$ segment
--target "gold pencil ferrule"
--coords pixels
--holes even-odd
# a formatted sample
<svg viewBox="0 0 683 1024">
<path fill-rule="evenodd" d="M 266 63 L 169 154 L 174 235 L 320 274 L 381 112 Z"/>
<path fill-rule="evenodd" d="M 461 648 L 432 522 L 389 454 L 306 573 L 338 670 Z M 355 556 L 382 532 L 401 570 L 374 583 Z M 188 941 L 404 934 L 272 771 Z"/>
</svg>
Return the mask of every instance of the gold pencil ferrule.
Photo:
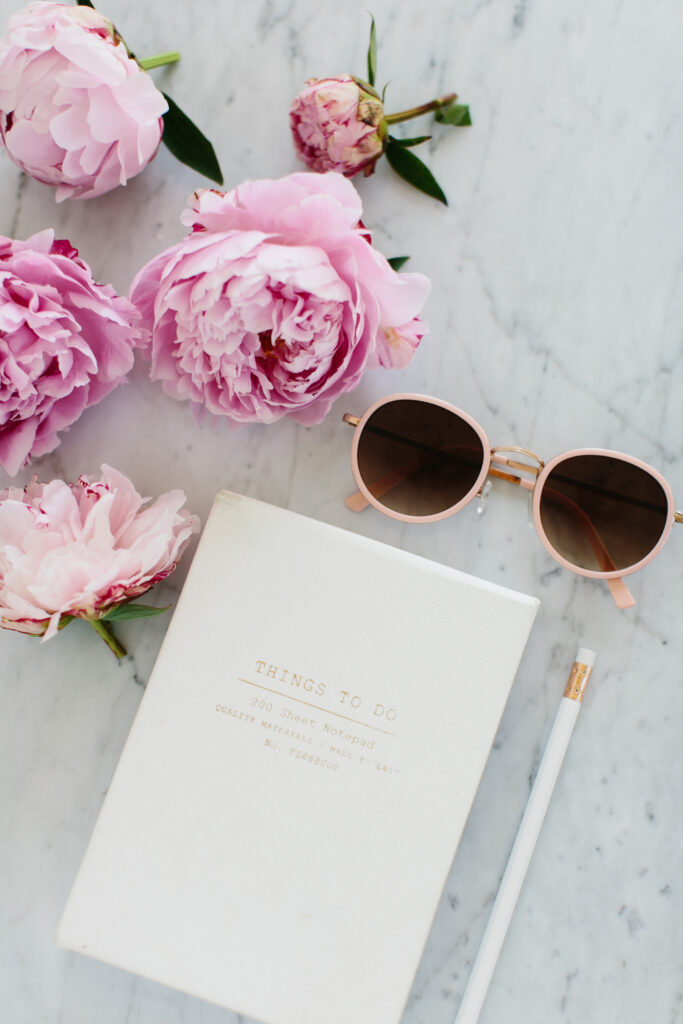
<svg viewBox="0 0 683 1024">
<path fill-rule="evenodd" d="M 564 697 L 575 701 L 582 702 L 590 675 L 593 667 L 579 662 L 575 662 L 572 667 L 564 692 Z"/>
</svg>

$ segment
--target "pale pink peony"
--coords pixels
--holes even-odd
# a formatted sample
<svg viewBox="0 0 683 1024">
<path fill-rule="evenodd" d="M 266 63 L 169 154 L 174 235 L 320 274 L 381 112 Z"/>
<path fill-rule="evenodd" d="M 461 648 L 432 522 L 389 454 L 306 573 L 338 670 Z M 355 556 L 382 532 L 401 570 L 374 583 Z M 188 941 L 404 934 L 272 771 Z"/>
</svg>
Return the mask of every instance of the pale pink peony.
<svg viewBox="0 0 683 1024">
<path fill-rule="evenodd" d="M 90 7 L 38 1 L 11 17 L 8 32 L 0 41 L 0 129 L 9 157 L 31 176 L 44 183 L 57 186 L 56 200 L 68 198 L 91 198 L 109 191 L 141 171 L 157 152 L 163 131 L 161 116 L 168 108 L 167 102 L 135 60 L 131 59 L 109 20 Z"/>
<path fill-rule="evenodd" d="M 147 264 L 132 283 L 131 300 L 139 306 L 150 340 L 151 374 L 173 398 L 201 403 L 211 412 L 239 422 L 257 421 L 270 423 L 287 414 L 303 424 L 319 423 L 337 397 L 357 385 L 366 367 L 405 365 L 427 328 L 418 317 L 429 290 L 429 280 L 420 274 L 397 274 L 370 242 L 370 235 L 361 223 L 361 201 L 354 187 L 339 174 L 298 173 L 282 179 L 246 182 L 228 194 L 209 189 L 195 193 L 182 219 L 194 232 Z"/>
<path fill-rule="evenodd" d="M 24 489 L 10 488 L 0 492 L 0 626 L 26 633 L 51 637 L 58 629 L 62 615 L 97 620 L 111 608 L 146 592 L 151 586 L 170 575 L 193 533 L 199 531 L 199 519 L 184 508 L 185 496 L 181 490 L 170 491 L 145 508 L 150 499 L 142 499 L 126 476 L 103 464 L 100 480 L 82 476 L 72 486 L 59 479 L 43 484 L 34 479 Z"/>
<path fill-rule="evenodd" d="M 382 102 L 378 95 L 363 88 L 349 75 L 321 79 L 309 78 L 305 87 L 295 99 L 290 110 L 290 124 L 296 149 L 301 159 L 315 172 L 336 171 L 350 178 L 364 169 L 366 175 L 371 173 L 377 160 L 383 153 L 387 135 Z"/>
<path fill-rule="evenodd" d="M 127 298 L 118 297 L 111 286 L 96 284 L 89 268 L 68 241 L 58 241 L 48 229 L 23 242 L 0 236 L 0 464 L 13 476 L 29 458 L 50 452 L 59 444 L 58 433 L 75 422 L 85 408 L 101 400 L 120 383 L 133 365 L 133 349 L 140 339 L 139 314 Z"/>
</svg>

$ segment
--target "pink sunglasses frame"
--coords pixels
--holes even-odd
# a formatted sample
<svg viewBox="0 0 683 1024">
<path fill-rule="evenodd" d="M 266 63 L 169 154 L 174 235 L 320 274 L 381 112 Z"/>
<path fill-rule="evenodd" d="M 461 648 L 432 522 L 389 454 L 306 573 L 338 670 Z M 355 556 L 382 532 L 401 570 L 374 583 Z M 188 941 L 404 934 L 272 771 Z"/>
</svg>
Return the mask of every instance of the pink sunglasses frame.
<svg viewBox="0 0 683 1024">
<path fill-rule="evenodd" d="M 672 488 L 664 477 L 650 465 L 632 456 L 606 449 L 588 448 L 571 450 L 557 455 L 546 465 L 541 458 L 534 453 L 519 447 L 492 447 L 481 425 L 461 409 L 445 401 L 420 394 L 401 393 L 381 398 L 371 405 L 361 418 L 346 414 L 343 419 L 355 427 L 351 456 L 352 470 L 359 492 L 347 499 L 347 506 L 357 513 L 370 505 L 391 518 L 408 523 L 426 523 L 435 522 L 452 516 L 476 497 L 489 475 L 499 476 L 533 492 L 532 503 L 534 524 L 541 542 L 554 560 L 577 575 L 606 581 L 618 608 L 632 607 L 636 602 L 622 577 L 635 573 L 649 563 L 661 550 L 668 538 L 675 522 L 683 523 L 683 512 L 676 511 Z M 549 475 L 559 463 L 569 458 L 582 455 L 604 455 L 629 463 L 649 473 L 661 486 L 667 499 L 667 521 L 658 542 L 648 555 L 632 566 L 612 571 L 600 571 L 579 568 L 565 559 L 550 543 L 544 530 L 540 515 L 540 504 L 543 487 Z M 389 403 L 401 400 L 415 400 L 443 408 L 463 419 L 477 434 L 483 446 L 482 469 L 469 492 L 456 504 L 441 512 L 426 516 L 409 516 L 390 509 L 371 493 L 362 478 L 358 462 L 358 447 L 363 428 L 376 410 Z M 503 466 L 536 474 L 532 480 L 497 470 L 495 466 Z M 509 458 L 503 452 L 524 454 L 538 463 L 538 468 Z"/>
</svg>

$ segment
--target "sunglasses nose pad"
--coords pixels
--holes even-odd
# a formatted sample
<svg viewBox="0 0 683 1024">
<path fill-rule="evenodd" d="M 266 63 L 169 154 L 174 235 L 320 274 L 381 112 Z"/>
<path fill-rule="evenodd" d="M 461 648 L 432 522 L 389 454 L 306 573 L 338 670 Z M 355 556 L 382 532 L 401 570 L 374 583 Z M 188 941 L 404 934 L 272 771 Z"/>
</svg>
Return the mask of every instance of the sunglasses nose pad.
<svg viewBox="0 0 683 1024">
<path fill-rule="evenodd" d="M 476 509 L 477 517 L 482 518 L 486 512 L 492 484 L 489 478 L 478 493 L 478 499 Z"/>
</svg>

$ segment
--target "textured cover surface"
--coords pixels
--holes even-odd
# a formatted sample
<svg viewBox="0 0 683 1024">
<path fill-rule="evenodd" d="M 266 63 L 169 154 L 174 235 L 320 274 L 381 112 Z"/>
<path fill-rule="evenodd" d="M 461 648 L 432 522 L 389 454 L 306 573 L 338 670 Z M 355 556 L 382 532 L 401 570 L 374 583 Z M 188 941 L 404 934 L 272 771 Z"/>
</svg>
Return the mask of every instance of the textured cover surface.
<svg viewBox="0 0 683 1024">
<path fill-rule="evenodd" d="M 397 1024 L 539 602 L 363 537 L 228 492 L 219 493 L 60 924 L 58 943 L 273 1024 Z"/>
</svg>

